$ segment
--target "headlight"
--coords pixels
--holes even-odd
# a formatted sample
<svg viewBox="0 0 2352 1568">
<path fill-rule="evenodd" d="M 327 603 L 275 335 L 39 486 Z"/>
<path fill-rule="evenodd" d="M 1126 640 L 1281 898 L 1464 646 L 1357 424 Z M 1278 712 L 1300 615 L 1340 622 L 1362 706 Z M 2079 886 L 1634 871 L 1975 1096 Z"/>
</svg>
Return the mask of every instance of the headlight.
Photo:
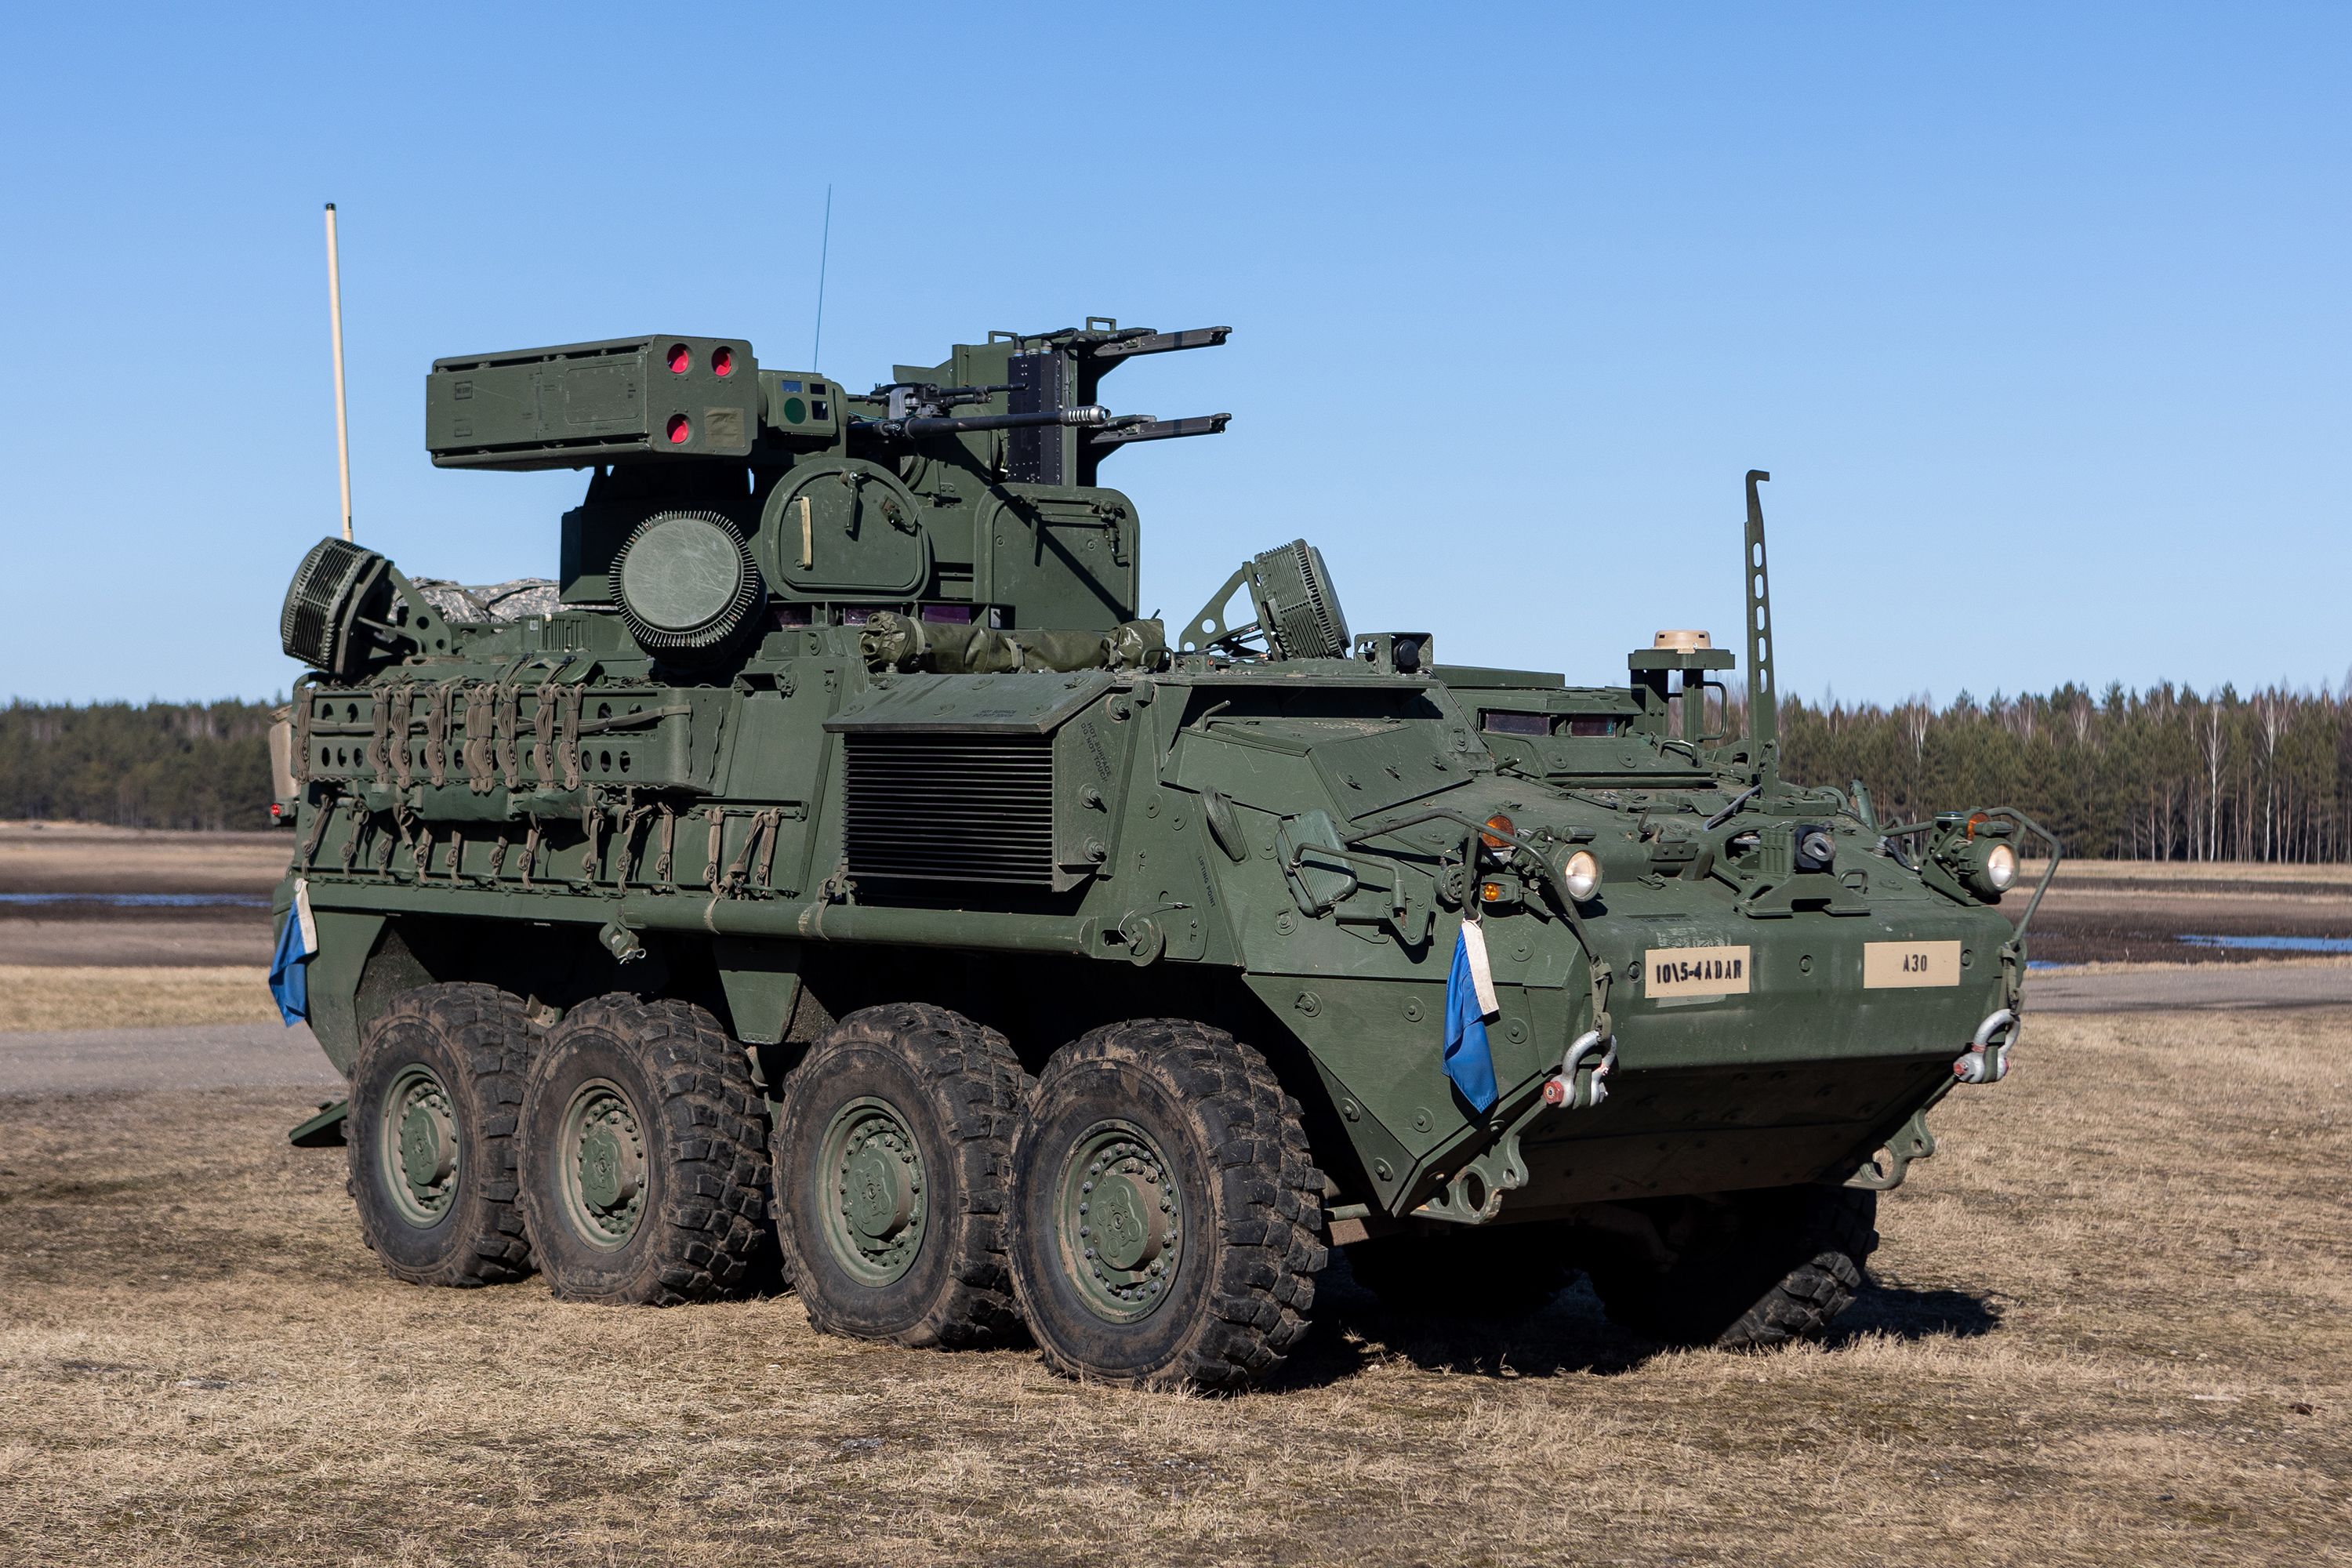
<svg viewBox="0 0 2352 1568">
<path fill-rule="evenodd" d="M 1562 881 L 1571 900 L 1580 903 L 1589 900 L 1597 891 L 1601 880 L 1601 871 L 1596 858 L 1590 851 L 1580 849 L 1570 854 L 1562 866 Z"/>
<path fill-rule="evenodd" d="M 1985 884 L 1996 894 L 2004 891 L 2015 882 L 2018 872 L 2018 858 L 2015 849 L 2008 844 L 1995 844 L 1986 852 L 1982 864 L 1981 877 Z"/>
</svg>

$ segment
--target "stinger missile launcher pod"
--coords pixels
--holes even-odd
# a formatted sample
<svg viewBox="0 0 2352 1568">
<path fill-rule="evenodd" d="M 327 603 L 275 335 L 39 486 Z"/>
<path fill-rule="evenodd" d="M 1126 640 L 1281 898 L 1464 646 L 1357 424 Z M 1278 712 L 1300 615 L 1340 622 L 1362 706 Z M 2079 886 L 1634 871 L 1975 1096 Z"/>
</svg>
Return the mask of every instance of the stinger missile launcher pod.
<svg viewBox="0 0 2352 1568">
<path fill-rule="evenodd" d="M 861 394 L 814 370 L 764 369 L 742 339 L 653 336 L 439 361 L 426 379 L 427 448 L 444 468 L 587 470 L 551 582 L 480 590 L 408 577 L 374 552 L 329 539 L 302 561 L 284 605 L 283 647 L 301 663 L 277 805 L 296 846 L 277 901 L 319 1040 L 350 1083 L 341 1125 L 362 1230 L 392 1274 L 416 1283 L 476 1286 L 540 1270 L 566 1300 L 667 1304 L 744 1289 L 772 1248 L 819 1329 L 918 1346 L 1035 1341 L 1055 1368 L 1112 1383 L 1231 1387 L 1271 1373 L 1305 1333 L 1328 1246 L 1348 1246 L 1356 1279 L 1402 1304 L 1482 1313 L 1534 1303 L 1580 1268 L 1617 1318 L 1664 1339 L 1756 1346 L 1817 1331 L 1850 1300 L 1874 1242 L 1875 1198 L 1934 1148 L 1925 1117 L 1955 1087 L 1998 1082 L 2017 1038 L 2025 931 L 2000 910 L 2034 825 L 2000 808 L 1882 823 L 1864 791 L 1797 787 L 1779 773 L 1759 473 L 1748 476 L 1745 725 L 1720 679 L 1734 659 L 1702 633 L 1661 633 L 1613 686 L 1447 663 L 1421 632 L 1351 633 L 1322 554 L 1301 541 L 1255 556 L 1174 633 L 1139 615 L 1140 520 L 1100 467 L 1129 445 L 1218 433 L 1227 419 L 1114 415 L 1097 388 L 1128 361 L 1222 343 L 1226 328 L 1162 333 L 1091 319 L 1083 330 L 991 336 Z"/>
</svg>

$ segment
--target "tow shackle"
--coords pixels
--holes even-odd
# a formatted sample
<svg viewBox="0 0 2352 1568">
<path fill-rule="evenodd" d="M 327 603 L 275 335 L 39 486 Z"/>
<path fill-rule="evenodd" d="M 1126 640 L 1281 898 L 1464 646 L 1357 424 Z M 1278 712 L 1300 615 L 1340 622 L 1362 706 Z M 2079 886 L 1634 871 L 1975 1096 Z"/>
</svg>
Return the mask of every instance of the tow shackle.
<svg viewBox="0 0 2352 1568">
<path fill-rule="evenodd" d="M 2006 1077 L 2010 1068 L 2009 1055 L 2021 1032 L 2021 1022 L 2014 1009 L 2003 1007 L 1988 1016 L 1977 1029 L 1969 1048 L 1954 1060 L 1952 1071 L 1960 1083 L 1979 1084 L 1999 1082 Z"/>
<path fill-rule="evenodd" d="M 1568 1047 L 1559 1073 L 1546 1081 L 1542 1091 L 1546 1105 L 1569 1110 L 1594 1108 L 1606 1100 L 1608 1091 L 1605 1080 L 1618 1059 L 1614 1034 L 1605 1037 L 1596 1028 L 1580 1035 Z M 1577 1098 L 1576 1078 L 1590 1054 L 1605 1047 L 1603 1053 L 1593 1068 L 1587 1097 L 1580 1103 Z"/>
</svg>

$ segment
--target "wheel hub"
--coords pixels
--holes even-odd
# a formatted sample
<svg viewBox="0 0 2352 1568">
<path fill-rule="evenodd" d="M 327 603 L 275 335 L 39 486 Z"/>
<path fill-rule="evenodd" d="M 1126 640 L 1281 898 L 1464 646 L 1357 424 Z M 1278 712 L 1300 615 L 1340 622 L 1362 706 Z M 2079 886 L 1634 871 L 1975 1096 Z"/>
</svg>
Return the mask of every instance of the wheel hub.
<svg viewBox="0 0 2352 1568">
<path fill-rule="evenodd" d="M 907 1274 L 919 1248 L 927 1218 L 926 1174 L 917 1142 L 901 1112 L 887 1101 L 866 1096 L 840 1108 L 828 1125 L 823 1141 L 820 1167 L 832 1189 L 824 1206 L 824 1230 L 830 1252 L 850 1276 L 869 1286 L 887 1285 Z"/>
<path fill-rule="evenodd" d="M 413 1063 L 396 1074 L 384 1108 L 380 1142 L 395 1206 L 411 1224 L 425 1228 L 440 1221 L 454 1201 L 457 1184 L 459 1149 L 456 1114 L 448 1091 L 430 1068 Z"/>
<path fill-rule="evenodd" d="M 1063 1258 L 1088 1308 L 1109 1321 L 1127 1322 L 1147 1316 L 1164 1300 L 1180 1260 L 1181 1228 L 1179 1188 L 1170 1163 L 1150 1134 L 1130 1122 L 1100 1123 L 1079 1140 L 1064 1169 L 1057 1205 Z"/>
<path fill-rule="evenodd" d="M 635 1106 L 618 1085 L 600 1079 L 580 1087 L 565 1111 L 560 1146 L 566 1152 L 562 1172 L 565 1212 L 575 1232 L 593 1245 L 612 1249 L 626 1243 L 642 1217 L 647 1181 L 646 1142 Z"/>
</svg>

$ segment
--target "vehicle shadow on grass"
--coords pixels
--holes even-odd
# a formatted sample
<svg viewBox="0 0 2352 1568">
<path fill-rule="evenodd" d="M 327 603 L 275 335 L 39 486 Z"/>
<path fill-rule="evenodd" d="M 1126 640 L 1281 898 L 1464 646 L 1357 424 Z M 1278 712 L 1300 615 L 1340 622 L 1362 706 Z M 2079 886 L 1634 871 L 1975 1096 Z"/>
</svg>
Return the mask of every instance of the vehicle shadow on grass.
<svg viewBox="0 0 2352 1568">
<path fill-rule="evenodd" d="M 1612 1376 L 1636 1370 L 1666 1350 L 1662 1342 L 1612 1324 L 1589 1285 L 1580 1279 L 1532 1314 L 1513 1318 L 1480 1318 L 1475 1301 L 1465 1300 L 1462 1314 L 1444 1317 L 1394 1312 L 1355 1281 L 1340 1258 L 1318 1280 L 1316 1330 L 1275 1381 L 1276 1387 L 1318 1386 L 1344 1380 L 1391 1357 L 1425 1370 L 1506 1379 L 1581 1374 Z M 1947 1289 L 1922 1289 L 1875 1279 L 1865 1286 L 1822 1342 L 1832 1352 L 1870 1336 L 1908 1341 L 1980 1338 L 2000 1327 L 2002 1306 L 1990 1295 Z"/>
</svg>

